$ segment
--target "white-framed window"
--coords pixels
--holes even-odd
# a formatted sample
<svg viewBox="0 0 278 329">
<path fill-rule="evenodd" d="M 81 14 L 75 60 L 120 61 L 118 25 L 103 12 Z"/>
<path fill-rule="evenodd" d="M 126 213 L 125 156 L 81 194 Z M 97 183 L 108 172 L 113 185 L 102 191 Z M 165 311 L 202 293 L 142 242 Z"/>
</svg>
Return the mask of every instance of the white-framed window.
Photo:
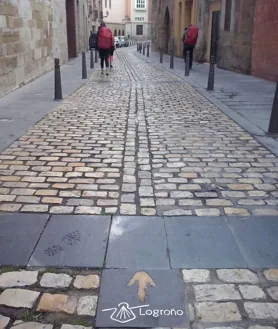
<svg viewBox="0 0 278 329">
<path fill-rule="evenodd" d="M 135 5 L 136 9 L 146 9 L 146 0 L 135 0 Z"/>
<path fill-rule="evenodd" d="M 139 21 L 137 22 L 141 21 L 144 21 L 144 17 L 135 17 L 135 21 Z"/>
</svg>

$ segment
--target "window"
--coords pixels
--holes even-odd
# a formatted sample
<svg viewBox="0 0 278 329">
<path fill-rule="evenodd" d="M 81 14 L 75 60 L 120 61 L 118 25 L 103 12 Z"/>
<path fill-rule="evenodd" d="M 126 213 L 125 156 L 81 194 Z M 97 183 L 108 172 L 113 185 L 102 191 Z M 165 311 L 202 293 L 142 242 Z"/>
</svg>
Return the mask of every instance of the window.
<svg viewBox="0 0 278 329">
<path fill-rule="evenodd" d="M 107 0 L 105 0 L 105 8 L 107 8 Z"/>
<path fill-rule="evenodd" d="M 146 0 L 135 0 L 136 2 L 136 9 L 146 9 Z"/>
<path fill-rule="evenodd" d="M 135 17 L 135 21 L 144 21 L 144 17 Z"/>
<path fill-rule="evenodd" d="M 226 0 L 225 11 L 225 19 L 224 30 L 226 31 L 230 31 L 231 29 L 231 13 L 232 1 L 230 0 Z"/>
<path fill-rule="evenodd" d="M 137 25 L 136 28 L 136 35 L 143 35 L 143 25 Z"/>
<path fill-rule="evenodd" d="M 109 0 L 109 7 L 111 10 L 111 0 Z"/>
</svg>

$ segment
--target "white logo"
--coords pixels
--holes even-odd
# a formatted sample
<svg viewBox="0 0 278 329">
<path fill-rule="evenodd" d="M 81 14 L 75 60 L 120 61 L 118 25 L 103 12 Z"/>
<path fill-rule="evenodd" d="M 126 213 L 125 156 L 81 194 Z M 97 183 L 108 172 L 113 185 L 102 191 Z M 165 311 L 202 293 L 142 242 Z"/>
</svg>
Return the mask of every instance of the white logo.
<svg viewBox="0 0 278 329">
<path fill-rule="evenodd" d="M 136 315 L 134 314 L 133 309 L 148 307 L 150 305 L 144 305 L 140 306 L 130 307 L 128 303 L 124 302 L 120 302 L 122 303 L 119 303 L 117 308 L 113 308 L 101 310 L 104 312 L 107 311 L 113 311 L 110 317 L 110 319 L 120 323 L 126 323 L 132 321 L 136 319 Z"/>
<path fill-rule="evenodd" d="M 143 309 L 150 306 L 151 305 L 142 305 L 138 306 L 130 307 L 128 303 L 124 302 L 118 303 L 118 307 L 101 310 L 104 312 L 109 311 L 113 311 L 110 317 L 111 320 L 118 322 L 123 324 L 134 320 L 136 319 L 136 314 L 132 311 L 135 309 L 139 309 L 139 315 L 142 316 L 151 316 L 157 318 L 155 317 L 164 316 L 181 316 L 185 313 L 184 312 L 183 310 L 169 309 L 161 310 L 157 309 L 151 310 L 153 309 L 141 310 Z"/>
</svg>

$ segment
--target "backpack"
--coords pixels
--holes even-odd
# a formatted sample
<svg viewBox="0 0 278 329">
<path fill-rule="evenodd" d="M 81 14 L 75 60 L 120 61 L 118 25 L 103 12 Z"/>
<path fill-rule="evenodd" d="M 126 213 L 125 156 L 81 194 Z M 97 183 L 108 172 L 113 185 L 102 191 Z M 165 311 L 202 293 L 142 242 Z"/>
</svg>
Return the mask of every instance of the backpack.
<svg viewBox="0 0 278 329">
<path fill-rule="evenodd" d="M 189 26 L 188 31 L 187 29 L 187 34 L 185 39 L 184 42 L 187 45 L 191 45 L 195 46 L 197 42 L 198 36 L 198 28 L 195 26 Z"/>
<path fill-rule="evenodd" d="M 110 48 L 112 44 L 112 32 L 107 27 L 103 27 L 99 29 L 98 34 L 98 49 L 110 49 Z"/>
</svg>

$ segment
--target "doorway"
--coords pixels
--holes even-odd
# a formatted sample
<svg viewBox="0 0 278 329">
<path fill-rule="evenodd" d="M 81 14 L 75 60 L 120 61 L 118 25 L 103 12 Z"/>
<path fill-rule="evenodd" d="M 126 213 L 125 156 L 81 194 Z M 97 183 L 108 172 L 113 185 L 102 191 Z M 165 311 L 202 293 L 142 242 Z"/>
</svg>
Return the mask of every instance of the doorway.
<svg viewBox="0 0 278 329">
<path fill-rule="evenodd" d="M 66 0 L 66 11 L 67 31 L 67 35 L 68 51 L 68 55 L 69 59 L 77 57 L 76 37 L 76 30 L 75 11 L 75 7 L 74 0 Z"/>
<path fill-rule="evenodd" d="M 210 59 L 211 59 L 213 55 L 214 58 L 214 63 L 217 63 L 218 48 L 219 40 L 220 21 L 220 11 L 213 11 L 212 14 L 211 36 L 210 53 Z"/>
</svg>

